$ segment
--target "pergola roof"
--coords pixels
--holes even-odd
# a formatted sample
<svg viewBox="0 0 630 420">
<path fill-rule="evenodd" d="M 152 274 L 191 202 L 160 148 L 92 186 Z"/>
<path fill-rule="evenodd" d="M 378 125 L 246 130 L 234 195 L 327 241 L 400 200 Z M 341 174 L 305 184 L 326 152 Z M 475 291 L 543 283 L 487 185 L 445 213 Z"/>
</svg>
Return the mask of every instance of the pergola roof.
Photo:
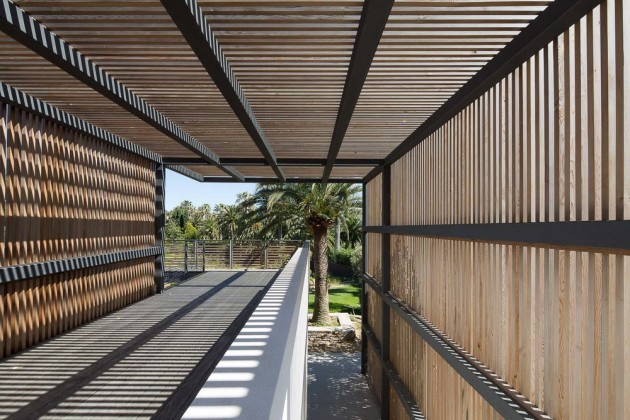
<svg viewBox="0 0 630 420">
<path fill-rule="evenodd" d="M 244 180 L 300 179 L 361 180 L 381 162 L 552 3 L 547 0 L 384 1 L 302 0 L 249 1 L 173 0 L 106 1 L 102 0 L 2 0 L 5 12 L 0 21 L 0 80 L 101 128 L 164 156 L 211 180 Z M 47 29 L 73 48 L 87 60 L 67 60 L 48 40 Z M 91 62 L 99 67 L 121 85 L 113 89 L 91 70 Z M 35 21 L 22 23 L 18 12 L 24 11 Z"/>
</svg>

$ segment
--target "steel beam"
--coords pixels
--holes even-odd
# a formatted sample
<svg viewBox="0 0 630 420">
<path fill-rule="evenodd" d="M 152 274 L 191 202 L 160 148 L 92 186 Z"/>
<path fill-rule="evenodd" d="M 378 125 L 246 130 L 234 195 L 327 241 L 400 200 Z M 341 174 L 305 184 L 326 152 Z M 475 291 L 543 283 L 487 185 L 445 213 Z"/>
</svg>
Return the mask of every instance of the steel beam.
<svg viewBox="0 0 630 420">
<path fill-rule="evenodd" d="M 27 14 L 24 10 L 17 6 L 10 0 L 0 0 L 0 30 L 99 93 L 175 141 L 203 158 L 206 162 L 217 166 L 229 175 L 238 179 L 240 175 L 228 167 L 221 165 L 219 158 L 210 150 L 122 84 L 51 31 Z"/>
<path fill-rule="evenodd" d="M 0 267 L 0 283 L 4 283 L 51 275 L 88 268 L 159 255 L 161 251 L 159 247 L 155 246 L 147 248 L 93 255 L 73 258 L 42 262 L 14 266 Z"/>
<path fill-rule="evenodd" d="M 163 5 L 185 38 L 239 120 L 263 155 L 268 165 L 272 167 L 279 180 L 283 182 L 285 178 L 281 169 L 278 165 L 273 150 L 268 143 L 251 107 L 222 50 L 202 10 L 196 0 L 161 0 Z"/>
<path fill-rule="evenodd" d="M 363 229 L 367 232 L 412 236 L 424 236 L 440 238 L 520 244 L 578 249 L 589 249 L 598 248 L 630 251 L 630 220 L 619 220 L 617 221 L 579 221 L 557 222 L 511 223 L 427 225 L 411 226 L 367 226 Z"/>
<path fill-rule="evenodd" d="M 164 289 L 164 282 L 165 278 L 164 267 L 164 260 L 165 218 L 166 214 L 165 207 L 165 168 L 163 164 L 156 164 L 155 171 L 155 237 L 156 247 L 160 248 L 160 253 L 156 255 L 155 264 L 155 274 L 154 279 L 155 281 L 156 293 L 162 293 Z"/>
<path fill-rule="evenodd" d="M 365 281 L 361 281 L 361 324 L 362 328 L 361 367 L 361 373 L 365 375 L 367 372 L 367 349 L 366 328 L 369 327 L 368 320 L 367 289 L 366 291 Z M 367 224 L 367 184 L 363 183 L 362 186 L 362 225 L 364 228 Z M 362 273 L 366 274 L 367 268 L 367 232 L 363 228 L 362 237 Z"/>
<path fill-rule="evenodd" d="M 392 164 L 428 137 L 516 69 L 531 57 L 555 39 L 600 4 L 602 0 L 555 0 L 494 57 L 474 76 L 385 158 L 385 164 Z M 366 183 L 382 172 L 382 167 L 375 167 L 365 178 Z"/>
<path fill-rule="evenodd" d="M 326 166 L 327 159 L 308 158 L 279 158 L 276 160 L 279 166 Z M 263 158 L 249 158 L 225 157 L 221 159 L 221 163 L 226 165 L 245 166 L 268 166 L 267 161 Z M 360 166 L 358 167 L 381 165 L 384 161 L 381 159 L 336 159 L 335 166 L 353 167 Z M 168 165 L 204 165 L 208 164 L 204 160 L 199 158 L 179 157 L 164 158 L 164 163 Z"/>
<path fill-rule="evenodd" d="M 386 373 L 391 385 L 405 409 L 409 419 L 416 420 L 424 420 L 425 417 L 415 402 L 411 394 L 405 385 L 404 382 L 391 363 L 383 361 L 381 347 L 374 333 L 368 325 L 366 325 L 364 334 L 366 350 L 369 342 L 382 368 Z"/>
<path fill-rule="evenodd" d="M 381 354 L 383 361 L 383 371 L 381 383 L 381 420 L 388 420 L 390 417 L 390 382 L 387 375 L 386 366 L 389 362 L 390 352 L 390 310 L 389 306 L 385 300 L 381 298 Z M 391 238 L 390 234 L 385 232 L 381 234 L 381 286 L 383 294 L 389 292 L 391 285 L 391 256 L 390 252 L 391 242 Z M 381 226 L 389 226 L 391 223 L 391 166 L 387 165 L 384 170 L 382 178 L 381 189 L 382 194 L 381 199 Z"/>
<path fill-rule="evenodd" d="M 242 182 L 255 183 L 279 183 L 278 179 L 269 177 L 246 177 Z M 319 178 L 288 178 L 283 182 L 290 183 L 320 183 L 323 181 Z M 204 176 L 204 182 L 225 182 L 229 183 L 234 182 L 240 182 L 228 177 L 224 177 Z M 328 180 L 328 183 L 360 183 L 362 182 L 360 178 L 335 178 Z"/>
<path fill-rule="evenodd" d="M 388 292 L 384 292 L 376 280 L 364 274 L 364 280 L 388 305 L 404 321 L 429 345 L 502 416 L 507 419 L 527 419 L 550 420 L 551 418 L 514 389 L 466 351 L 420 315 L 410 309 Z"/>
<path fill-rule="evenodd" d="M 363 7 L 345 83 L 332 136 L 326 164 L 323 174 L 323 181 L 327 181 L 331 174 L 361 92 L 392 8 L 395 0 L 365 0 Z"/>
<path fill-rule="evenodd" d="M 204 181 L 204 177 L 200 174 L 194 171 L 193 171 L 186 167 L 181 165 L 166 165 L 167 169 L 171 170 L 192 179 L 199 182 L 203 182 Z"/>
<path fill-rule="evenodd" d="M 159 163 L 162 159 L 160 155 L 136 144 L 128 141 L 107 131 L 88 123 L 77 117 L 55 107 L 42 100 L 38 99 L 0 81 L 0 102 L 4 102 L 25 110 L 76 131 L 150 160 Z"/>
</svg>

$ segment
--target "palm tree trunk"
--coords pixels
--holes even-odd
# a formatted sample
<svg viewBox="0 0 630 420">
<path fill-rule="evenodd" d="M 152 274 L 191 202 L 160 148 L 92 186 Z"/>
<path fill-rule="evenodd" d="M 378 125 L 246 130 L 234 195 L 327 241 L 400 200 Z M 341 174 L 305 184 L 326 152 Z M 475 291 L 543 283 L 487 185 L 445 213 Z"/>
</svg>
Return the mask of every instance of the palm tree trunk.
<svg viewBox="0 0 630 420">
<path fill-rule="evenodd" d="M 335 251 L 339 251 L 340 249 L 341 235 L 341 220 L 338 216 L 336 220 L 335 239 Z"/>
<path fill-rule="evenodd" d="M 330 323 L 328 292 L 328 287 L 327 272 L 328 268 L 327 247 L 327 227 L 323 226 L 313 227 L 314 244 L 313 245 L 313 256 L 315 268 L 315 292 L 313 318 L 314 323 L 326 324 Z"/>
</svg>

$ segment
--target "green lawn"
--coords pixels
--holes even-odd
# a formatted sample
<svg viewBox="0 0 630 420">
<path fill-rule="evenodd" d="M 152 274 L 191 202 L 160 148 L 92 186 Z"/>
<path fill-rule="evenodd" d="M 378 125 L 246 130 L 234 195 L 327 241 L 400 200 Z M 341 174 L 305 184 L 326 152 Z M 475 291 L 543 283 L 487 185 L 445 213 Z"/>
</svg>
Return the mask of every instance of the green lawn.
<svg viewBox="0 0 630 420">
<path fill-rule="evenodd" d="M 330 312 L 334 313 L 337 312 L 345 312 L 360 315 L 361 313 L 360 301 L 359 300 L 361 289 L 359 286 L 348 284 L 331 284 L 329 291 L 329 302 Z M 314 293 L 309 293 L 309 313 L 313 313 Z"/>
</svg>

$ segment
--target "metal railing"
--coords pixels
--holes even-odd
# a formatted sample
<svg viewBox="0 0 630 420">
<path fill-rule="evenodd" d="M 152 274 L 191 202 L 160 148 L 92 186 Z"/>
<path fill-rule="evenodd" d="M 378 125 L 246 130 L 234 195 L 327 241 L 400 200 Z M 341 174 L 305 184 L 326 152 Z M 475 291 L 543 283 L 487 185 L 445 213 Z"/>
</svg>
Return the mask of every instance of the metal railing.
<svg viewBox="0 0 630 420">
<path fill-rule="evenodd" d="M 297 249 L 302 245 L 303 241 L 294 240 L 282 241 L 272 241 L 250 240 L 241 241 L 223 240 L 166 240 L 164 245 L 165 251 L 165 273 L 169 280 L 176 279 L 190 272 L 201 272 L 214 269 L 280 269 L 286 264 Z"/>
</svg>

